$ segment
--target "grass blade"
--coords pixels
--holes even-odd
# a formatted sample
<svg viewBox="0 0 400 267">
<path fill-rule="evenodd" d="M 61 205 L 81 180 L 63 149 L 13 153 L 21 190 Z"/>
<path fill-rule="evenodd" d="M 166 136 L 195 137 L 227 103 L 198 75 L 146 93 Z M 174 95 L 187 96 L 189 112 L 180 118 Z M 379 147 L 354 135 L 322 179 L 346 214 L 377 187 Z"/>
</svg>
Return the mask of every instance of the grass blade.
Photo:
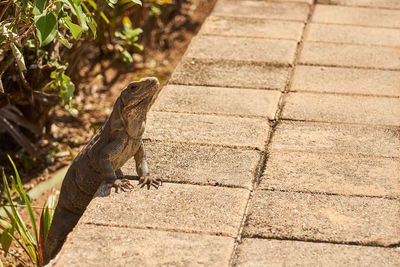
<svg viewBox="0 0 400 267">
<path fill-rule="evenodd" d="M 18 184 L 17 191 L 20 196 L 24 201 L 27 207 L 29 215 L 32 225 L 35 237 L 36 243 L 37 245 L 39 240 L 38 237 L 38 235 L 37 226 L 33 210 L 29 199 L 24 191 L 20 177 L 16 167 L 10 156 L 8 154 L 8 157 L 12 165 L 16 176 L 17 184 Z"/>
</svg>

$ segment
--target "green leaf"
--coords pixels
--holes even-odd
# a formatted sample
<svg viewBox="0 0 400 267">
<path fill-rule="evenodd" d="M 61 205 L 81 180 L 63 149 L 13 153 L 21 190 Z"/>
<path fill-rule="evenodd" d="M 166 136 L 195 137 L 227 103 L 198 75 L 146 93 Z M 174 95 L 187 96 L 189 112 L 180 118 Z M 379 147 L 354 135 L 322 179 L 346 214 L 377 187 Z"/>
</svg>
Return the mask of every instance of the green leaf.
<svg viewBox="0 0 400 267">
<path fill-rule="evenodd" d="M 32 12 L 35 15 L 40 15 L 42 14 L 47 2 L 47 0 L 35 0 L 34 3 L 34 8 Z"/>
<path fill-rule="evenodd" d="M 37 16 L 35 16 L 35 24 L 36 28 L 37 36 L 40 42 L 41 47 L 45 46 L 51 42 L 55 38 L 57 31 L 57 20 L 55 15 L 51 12 L 45 12 L 41 15 Z"/>
<path fill-rule="evenodd" d="M 57 34 L 56 39 L 66 47 L 69 49 L 72 47 L 72 44 L 61 34 L 57 31 Z"/>
<path fill-rule="evenodd" d="M 141 6 L 142 6 L 142 2 L 139 0 L 131 0 L 132 2 Z"/>
<path fill-rule="evenodd" d="M 97 36 L 97 24 L 94 18 L 88 16 L 87 19 L 87 23 L 93 34 L 94 38 L 95 40 Z"/>
<path fill-rule="evenodd" d="M 114 36 L 118 38 L 120 38 L 124 40 L 126 39 L 126 36 L 122 33 L 117 31 L 117 32 L 114 33 Z"/>
<path fill-rule="evenodd" d="M 130 53 L 126 50 L 125 49 L 122 53 L 123 59 L 124 62 L 128 64 L 129 64 L 133 63 L 133 59 Z"/>
<path fill-rule="evenodd" d="M 61 79 L 61 86 L 59 94 L 62 99 L 63 105 L 65 105 L 69 103 L 73 96 L 73 94 L 75 90 L 75 86 L 74 84 L 68 76 L 64 74 L 62 74 Z"/>
<path fill-rule="evenodd" d="M 115 4 L 119 1 L 117 0 L 106 0 L 107 4 L 112 8 L 114 8 Z"/>
<path fill-rule="evenodd" d="M 100 15 L 107 24 L 111 23 L 110 22 L 106 15 L 105 15 L 103 11 L 100 11 Z"/>
<path fill-rule="evenodd" d="M 66 2 L 69 6 L 72 12 L 78 19 L 83 32 L 87 32 L 88 31 L 88 27 L 86 23 L 86 16 L 84 12 L 82 10 L 81 6 L 76 4 L 75 1 L 69 0 L 65 0 L 69 2 Z"/>
<path fill-rule="evenodd" d="M 20 197 L 21 198 L 22 198 L 26 205 L 34 232 L 36 243 L 37 245 L 39 240 L 38 237 L 38 231 L 34 213 L 29 199 L 24 190 L 23 187 L 18 171 L 14 163 L 9 155 L 8 156 L 8 157 L 11 163 L 15 173 L 16 177 L 17 184 L 18 186 L 16 191 L 17 191 Z"/>
<path fill-rule="evenodd" d="M 72 23 L 70 19 L 68 18 L 64 18 L 63 20 L 65 23 L 67 27 L 70 31 L 74 38 L 76 40 L 80 39 L 83 30 L 82 29 L 79 25 Z"/>
<path fill-rule="evenodd" d="M 6 195 L 6 197 L 11 213 L 7 208 L 3 208 L 9 219 L 15 223 L 17 230 L 23 242 L 23 244 L 17 239 L 15 239 L 25 251 L 34 263 L 36 258 L 35 248 L 35 244 L 33 239 L 21 217 L 17 211 L 16 206 L 11 197 L 10 188 L 6 177 L 3 168 L 2 172 L 3 184 L 4 191 Z"/>
<path fill-rule="evenodd" d="M 143 45 L 137 44 L 139 43 L 137 43 L 132 44 L 141 51 L 143 51 L 144 48 Z"/>
<path fill-rule="evenodd" d="M 10 46 L 12 50 L 13 55 L 17 63 L 18 67 L 22 72 L 27 70 L 25 64 L 24 58 L 22 54 L 15 44 L 13 43 L 11 43 Z"/>
<path fill-rule="evenodd" d="M 2 235 L 1 233 L 0 241 L 2 248 L 4 251 L 4 257 L 7 257 L 8 251 L 10 246 L 13 239 L 12 237 L 14 232 L 15 226 L 16 225 L 12 224 L 8 227 L 4 229 Z"/>
<path fill-rule="evenodd" d="M 49 196 L 49 197 L 44 210 L 43 217 L 43 226 L 44 240 L 47 236 L 47 234 L 50 228 L 56 206 L 56 196 L 54 195 Z"/>
</svg>

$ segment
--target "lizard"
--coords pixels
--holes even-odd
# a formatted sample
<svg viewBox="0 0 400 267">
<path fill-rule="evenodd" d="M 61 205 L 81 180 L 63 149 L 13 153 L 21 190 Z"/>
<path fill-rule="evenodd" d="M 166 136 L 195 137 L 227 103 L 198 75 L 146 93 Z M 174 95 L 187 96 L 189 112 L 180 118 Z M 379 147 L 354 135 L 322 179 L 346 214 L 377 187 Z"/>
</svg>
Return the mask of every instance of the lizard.
<svg viewBox="0 0 400 267">
<path fill-rule="evenodd" d="M 120 168 L 133 156 L 135 160 L 140 187 L 147 185 L 148 190 L 152 185 L 156 188 L 162 184 L 161 180 L 152 178 L 149 174 L 142 138 L 145 128 L 147 113 L 158 92 L 159 83 L 157 78 L 149 77 L 129 84 L 121 93 L 115 103 L 111 114 L 103 126 L 77 155 L 68 170 L 63 181 L 58 202 L 48 234 L 46 238 L 44 249 L 44 263 L 48 263 L 59 251 L 67 236 L 75 226 L 100 185 L 104 182 L 111 182 L 111 186 L 115 187 L 117 193 L 119 188 L 124 191 L 134 188 L 127 179 L 119 179 L 122 175 Z"/>
</svg>

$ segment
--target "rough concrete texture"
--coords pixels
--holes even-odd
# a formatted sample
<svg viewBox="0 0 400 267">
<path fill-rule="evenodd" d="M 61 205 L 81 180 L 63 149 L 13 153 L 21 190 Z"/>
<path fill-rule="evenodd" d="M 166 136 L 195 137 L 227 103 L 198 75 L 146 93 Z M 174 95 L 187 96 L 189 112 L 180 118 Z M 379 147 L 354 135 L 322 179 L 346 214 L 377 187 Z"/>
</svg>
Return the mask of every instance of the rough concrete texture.
<svg viewBox="0 0 400 267">
<path fill-rule="evenodd" d="M 164 183 L 159 190 L 148 190 L 144 188 L 135 187 L 131 192 L 114 193 L 105 185 L 100 187 L 80 221 L 81 224 L 86 223 L 144 229 L 157 229 L 184 232 L 203 233 L 217 235 L 223 235 L 233 237 L 237 236 L 238 231 L 249 195 L 249 190 L 244 189 L 208 186 L 202 186 L 182 184 L 174 184 Z"/>
<path fill-rule="evenodd" d="M 306 40 L 313 41 L 327 42 L 342 43 L 347 43 L 371 45 L 378 45 L 398 47 L 400 46 L 400 29 L 376 28 L 361 26 L 339 25 L 323 24 L 311 23 L 308 29 L 308 33 L 306 35 Z"/>
<path fill-rule="evenodd" d="M 289 66 L 293 63 L 295 52 L 296 52 L 297 42 L 289 40 L 277 40 L 258 38 L 236 37 L 214 36 L 201 35 L 192 40 L 191 44 L 186 53 L 186 56 L 191 58 L 225 60 L 232 60 L 258 62 L 266 62 L 268 63 Z"/>
<path fill-rule="evenodd" d="M 209 185 L 221 185 L 233 187 L 241 187 L 251 189 L 255 169 L 260 157 L 259 152 L 252 150 L 236 149 L 221 147 L 175 143 L 145 142 L 145 147 L 147 159 L 151 175 L 161 179 L 166 182 L 172 182 Z M 136 175 L 135 163 L 132 158 L 124 166 L 122 170 L 125 175 Z"/>
<path fill-rule="evenodd" d="M 378 125 L 400 126 L 400 98 L 379 97 L 371 96 L 354 96 L 330 94 L 324 94 L 300 92 L 289 93 L 286 97 L 282 114 L 282 118 L 288 119 L 316 121 L 333 122 L 358 123 Z"/>
<path fill-rule="evenodd" d="M 379 70 L 359 69 L 328 67 L 303 66 L 299 65 L 295 70 L 293 80 L 289 91 L 306 91 L 338 93 L 371 95 L 390 96 L 395 96 L 400 97 L 400 72 Z"/>
<path fill-rule="evenodd" d="M 300 41 L 304 23 L 292 21 L 270 20 L 265 19 L 243 18 L 232 17 L 210 16 L 203 25 L 201 31 L 202 34 L 208 34 L 226 36 L 235 36 L 250 37 L 265 38 L 284 39 Z"/>
<path fill-rule="evenodd" d="M 393 157 L 400 157 L 400 130 L 395 128 L 378 127 L 367 125 L 355 125 L 337 124 L 306 122 L 284 121 L 277 126 L 271 141 L 271 150 L 275 151 L 277 150 L 340 153 L 357 154 Z"/>
<path fill-rule="evenodd" d="M 323 193 L 346 195 L 371 196 L 395 198 L 400 198 L 400 162 L 399 158 L 383 158 L 324 153 L 295 152 L 283 151 L 273 152 L 269 155 L 265 171 L 260 184 L 260 188 L 264 189 L 275 190 Z"/>
<path fill-rule="evenodd" d="M 247 89 L 215 87 L 194 86 L 172 85 L 165 86 L 152 109 L 155 111 L 184 112 L 193 113 L 214 114 L 248 116 L 261 116 L 266 117 L 271 120 L 275 118 L 281 93 L 277 91 Z"/>
<path fill-rule="evenodd" d="M 400 215 L 400 208 L 399 201 L 379 198 L 333 196 L 304 193 L 282 192 L 257 190 L 250 206 L 247 222 L 243 230 L 244 236 L 302 240 L 311 240 L 327 242 L 390 246 L 400 243 L 400 226 L 398 222 Z"/>
<path fill-rule="evenodd" d="M 342 6 L 322 5 L 316 5 L 312 18 L 312 22 L 316 22 L 334 24 L 341 24 L 378 27 L 400 28 L 400 10 L 379 9 L 373 8 L 351 7 Z"/>
<path fill-rule="evenodd" d="M 227 237 L 180 233 L 178 232 L 168 232 L 153 230 L 98 226 L 81 224 L 80 227 L 69 236 L 70 242 L 68 242 L 54 267 L 71 266 L 183 266 L 227 266 L 233 249 L 233 238 Z M 81 259 L 85 259 L 84 264 Z"/>
<path fill-rule="evenodd" d="M 262 149 L 267 139 L 270 127 L 266 118 L 241 118 L 229 116 L 221 116 L 171 113 L 167 112 L 152 112 L 148 114 L 147 123 L 148 121 L 145 137 L 154 140 L 210 144 L 219 145 L 231 146 L 250 147 Z"/>
<path fill-rule="evenodd" d="M 347 44 L 324 43 L 310 42 L 305 42 L 304 46 L 300 55 L 299 62 L 301 64 L 310 64 L 321 65 L 336 66 L 359 67 L 373 68 L 392 69 L 400 69 L 400 60 L 392 60 L 395 58 L 400 58 L 400 48 L 390 47 L 364 46 Z"/>
<path fill-rule="evenodd" d="M 312 3 L 313 5 L 314 0 L 289 0 L 291 1 L 285 0 L 268 0 L 266 1 L 275 2 L 301 2 L 306 3 L 311 5 Z"/>
<path fill-rule="evenodd" d="M 148 115 L 144 143 L 151 177 L 163 179 L 164 183 L 158 190 L 138 187 L 134 159 L 129 160 L 122 170 L 134 187 L 134 191 L 115 193 L 105 185 L 100 188 L 62 250 L 57 266 L 362 266 L 399 266 L 400 258 L 400 70 L 400 17 L 399 0 L 319 0 L 333 5 L 315 5 L 313 0 L 218 0 L 215 8 L 192 43 Z"/>
<path fill-rule="evenodd" d="M 400 2 L 397 0 L 316 0 L 316 2 L 323 4 L 347 5 L 351 6 L 370 7 L 376 7 L 387 8 L 400 9 Z"/>
<path fill-rule="evenodd" d="M 213 11 L 213 15 L 223 16 L 244 17 L 270 19 L 292 20 L 305 22 L 307 18 L 309 10 L 309 6 L 305 3 L 297 2 L 276 2 L 254 1 L 232 1 L 226 0 L 224 1 L 218 1 Z"/>
<path fill-rule="evenodd" d="M 212 86 L 231 87 L 254 88 L 261 89 L 284 90 L 287 80 L 289 72 L 289 68 L 284 67 L 280 68 L 263 64 L 259 64 L 242 62 L 234 62 L 207 60 L 184 59 L 180 63 L 172 75 L 170 83 L 174 84 L 197 85 Z"/>
<path fill-rule="evenodd" d="M 235 261 L 235 266 L 247 266 L 251 267 L 256 266 L 346 266 L 374 266 L 378 267 L 391 266 L 396 266 L 400 261 L 400 252 L 398 248 L 384 248 L 333 244 L 292 241 L 259 239 L 251 238 L 245 238 L 238 248 L 238 255 Z"/>
</svg>

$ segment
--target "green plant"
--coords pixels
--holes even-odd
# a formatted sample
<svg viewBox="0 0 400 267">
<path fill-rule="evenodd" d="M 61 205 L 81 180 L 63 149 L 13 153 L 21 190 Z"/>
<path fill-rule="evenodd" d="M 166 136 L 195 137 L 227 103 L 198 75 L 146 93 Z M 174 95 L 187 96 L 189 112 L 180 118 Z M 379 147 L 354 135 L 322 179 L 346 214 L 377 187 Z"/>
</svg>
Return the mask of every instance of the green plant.
<svg viewBox="0 0 400 267">
<path fill-rule="evenodd" d="M 2 172 L 3 184 L 7 202 L 3 209 L 7 216 L 5 217 L 0 217 L 0 228 L 2 231 L 0 239 L 1 246 L 4 253 L 4 257 L 7 259 L 9 255 L 9 248 L 14 240 L 23 250 L 29 258 L 31 262 L 37 266 L 42 266 L 43 258 L 42 254 L 44 241 L 46 237 L 51 224 L 56 204 L 55 200 L 55 196 L 50 196 L 46 205 L 41 214 L 39 228 L 38 227 L 33 209 L 29 199 L 23 188 L 19 174 L 10 156 L 8 156 L 15 173 L 15 178 L 10 176 L 11 182 L 11 189 L 3 168 Z M 29 232 L 27 225 L 23 220 L 18 210 L 21 207 L 26 207 L 28 211 L 33 233 Z M 17 201 L 12 200 L 12 189 L 19 197 Z M 28 263 L 20 262 L 25 265 Z"/>
<path fill-rule="evenodd" d="M 135 47 L 139 50 L 141 51 L 143 50 L 143 46 L 139 44 L 138 43 L 139 35 L 143 32 L 141 28 L 132 28 L 132 23 L 130 19 L 126 16 L 124 16 L 122 20 L 123 26 L 123 30 L 122 32 L 116 31 L 114 35 L 118 38 L 122 39 L 124 41 L 123 46 L 119 43 L 116 47 L 122 54 L 123 61 L 128 64 L 133 63 L 133 59 L 131 55 L 128 51 L 127 49 L 131 46 Z"/>
<path fill-rule="evenodd" d="M 60 102 L 68 109 L 75 90 L 75 86 L 70 74 L 78 61 L 85 43 L 97 37 L 99 32 L 99 23 L 110 23 L 103 10 L 116 8 L 118 0 L 6 0 L 0 2 L 0 59 L 1 63 L 0 68 L 0 126 L 6 130 L 25 151 L 32 155 L 37 151 L 34 143 L 43 133 L 43 127 L 49 125 L 49 111 Z M 141 4 L 141 0 L 120 0 L 134 5 Z"/>
</svg>

